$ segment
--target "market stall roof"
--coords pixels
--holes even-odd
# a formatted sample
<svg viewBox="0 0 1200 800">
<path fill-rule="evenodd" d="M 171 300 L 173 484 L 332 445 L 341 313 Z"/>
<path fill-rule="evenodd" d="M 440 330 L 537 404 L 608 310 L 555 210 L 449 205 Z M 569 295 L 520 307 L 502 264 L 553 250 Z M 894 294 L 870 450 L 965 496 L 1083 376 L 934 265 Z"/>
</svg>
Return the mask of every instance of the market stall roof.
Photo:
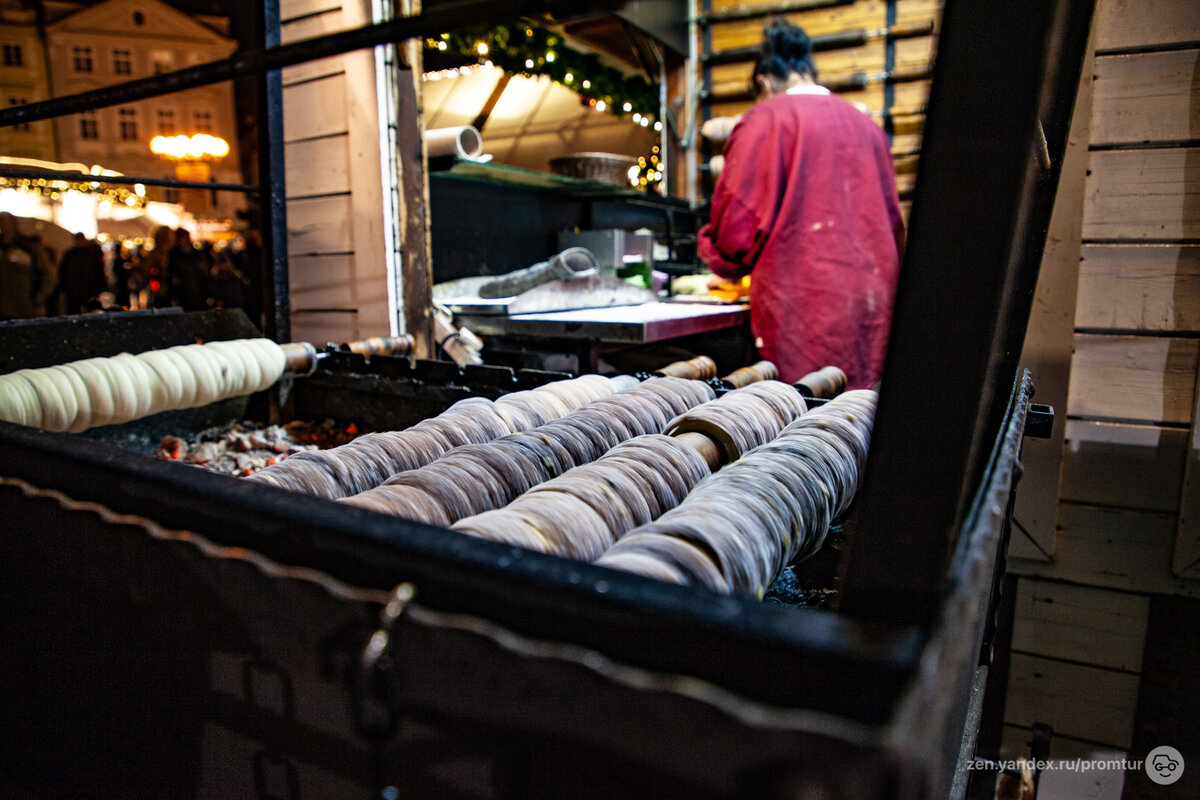
<svg viewBox="0 0 1200 800">
<path fill-rule="evenodd" d="M 603 152 L 636 156 L 648 154 L 658 137 L 653 128 L 635 123 L 632 119 L 597 110 L 576 93 L 544 76 L 534 77 L 508 74 L 500 68 L 474 67 L 428 74 L 424 83 L 426 127 L 430 129 L 474 124 L 482 133 L 484 153 L 492 155 L 495 162 L 540 171 L 548 171 L 550 159 L 582 152 Z"/>
</svg>

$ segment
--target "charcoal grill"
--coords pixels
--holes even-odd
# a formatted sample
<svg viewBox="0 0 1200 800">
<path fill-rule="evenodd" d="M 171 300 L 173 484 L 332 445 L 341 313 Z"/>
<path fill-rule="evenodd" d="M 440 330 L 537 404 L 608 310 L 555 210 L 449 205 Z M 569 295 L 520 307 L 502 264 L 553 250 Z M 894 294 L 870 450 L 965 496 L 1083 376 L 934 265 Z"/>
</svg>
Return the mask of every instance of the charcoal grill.
<svg viewBox="0 0 1200 800">
<path fill-rule="evenodd" d="M 985 679 L 990 627 L 1021 441 L 1030 417 L 1032 385 L 1015 365 L 1061 159 L 1092 5 L 1084 0 L 1027 0 L 1016 5 L 947 0 L 892 340 L 865 484 L 849 523 L 849 550 L 833 582 L 841 600 L 835 610 L 773 605 L 665 585 L 148 458 L 117 445 L 126 430 L 56 435 L 0 423 L 0 485 L 5 519 L 0 566 L 6 658 L 0 663 L 8 718 L 2 743 L 9 785 L 26 795 L 371 797 L 398 796 L 485 797 L 616 796 L 910 798 L 963 796 Z M 141 439 L 247 414 L 361 415 L 360 426 L 401 426 L 470 393 L 497 393 L 556 376 L 338 356 L 276 395 L 134 423 Z M 214 318 L 183 317 L 151 328 L 179 326 L 174 340 L 148 340 L 140 319 L 107 319 L 113 346 L 141 348 L 235 335 Z M 102 337 L 79 332 L 52 340 L 43 327 L 27 357 L 45 364 L 102 353 Z M 1033 155 L 1044 131 L 1051 169 Z M 985 40 L 989 51 L 1009 54 L 1002 65 L 978 52 Z M 953 331 L 942 320 L 951 302 L 959 312 Z"/>
</svg>

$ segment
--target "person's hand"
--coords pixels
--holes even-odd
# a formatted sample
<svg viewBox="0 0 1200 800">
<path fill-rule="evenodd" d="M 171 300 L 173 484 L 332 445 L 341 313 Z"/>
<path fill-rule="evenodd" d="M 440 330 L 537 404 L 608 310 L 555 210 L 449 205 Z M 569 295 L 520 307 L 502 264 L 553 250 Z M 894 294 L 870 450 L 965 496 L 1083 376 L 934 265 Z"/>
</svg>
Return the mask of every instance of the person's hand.
<svg viewBox="0 0 1200 800">
<path fill-rule="evenodd" d="M 708 280 L 705 287 L 710 290 L 714 290 L 730 286 L 730 281 L 714 274 Z"/>
<path fill-rule="evenodd" d="M 722 143 L 728 140 L 734 128 L 741 119 L 741 114 L 730 117 L 714 117 L 702 123 L 700 131 L 702 136 L 716 143 Z"/>
</svg>

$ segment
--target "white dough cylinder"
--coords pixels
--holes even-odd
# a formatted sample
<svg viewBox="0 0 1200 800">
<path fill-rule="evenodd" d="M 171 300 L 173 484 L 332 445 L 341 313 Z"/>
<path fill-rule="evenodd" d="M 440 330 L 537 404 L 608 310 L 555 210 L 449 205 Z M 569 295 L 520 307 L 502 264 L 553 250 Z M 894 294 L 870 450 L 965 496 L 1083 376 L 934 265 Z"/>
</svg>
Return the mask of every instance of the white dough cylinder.
<svg viewBox="0 0 1200 800">
<path fill-rule="evenodd" d="M 38 369 L 23 369 L 0 377 L 0 420 L 58 432 L 79 432 L 99 425 L 118 424 L 170 410 L 194 407 L 258 392 L 274 384 L 283 375 L 287 361 L 282 347 L 268 339 L 245 339 L 201 344 L 184 345 L 138 354 L 123 353 L 107 358 L 94 358 Z"/>
</svg>

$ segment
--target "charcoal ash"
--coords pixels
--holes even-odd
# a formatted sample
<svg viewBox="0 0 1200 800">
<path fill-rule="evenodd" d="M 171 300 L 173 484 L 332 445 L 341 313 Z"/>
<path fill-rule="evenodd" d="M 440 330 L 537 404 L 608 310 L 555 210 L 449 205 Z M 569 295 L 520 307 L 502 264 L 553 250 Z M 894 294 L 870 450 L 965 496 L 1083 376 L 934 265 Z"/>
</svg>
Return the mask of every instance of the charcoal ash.
<svg viewBox="0 0 1200 800">
<path fill-rule="evenodd" d="M 222 474 L 243 477 L 304 450 L 327 449 L 352 441 L 360 433 L 354 424 L 344 425 L 327 418 L 324 422 L 293 421 L 282 425 L 266 425 L 250 421 L 237 421 L 213 427 L 185 436 L 166 435 L 159 442 L 156 455 L 166 460 L 175 460 Z"/>
</svg>

